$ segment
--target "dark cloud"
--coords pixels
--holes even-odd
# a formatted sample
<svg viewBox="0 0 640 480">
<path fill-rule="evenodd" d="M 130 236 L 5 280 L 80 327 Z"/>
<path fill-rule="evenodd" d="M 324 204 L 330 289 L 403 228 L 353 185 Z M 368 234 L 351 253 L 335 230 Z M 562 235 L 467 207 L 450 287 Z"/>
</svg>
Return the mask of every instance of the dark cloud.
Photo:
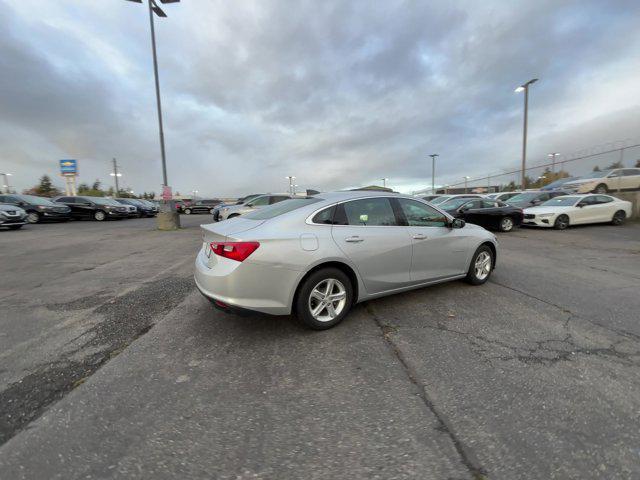
<svg viewBox="0 0 640 480">
<path fill-rule="evenodd" d="M 453 183 L 465 175 L 478 176 L 518 167 L 521 135 L 522 97 L 512 89 L 533 76 L 542 79 L 531 90 L 530 156 L 541 161 L 551 149 L 572 152 L 591 145 L 637 136 L 640 84 L 631 79 L 640 67 L 637 2 L 564 1 L 546 0 L 536 2 L 302 1 L 231 2 L 221 0 L 167 5 L 168 19 L 157 21 L 157 28 L 170 182 L 179 192 L 195 189 L 212 196 L 285 189 L 284 175 L 296 174 L 300 186 L 331 189 L 373 182 L 384 176 L 400 189 L 412 190 L 431 183 L 428 153 L 440 153 L 438 182 Z M 15 171 L 14 183 L 26 188 L 43 172 L 54 173 L 57 158 L 78 157 L 84 180 L 108 179 L 109 159 L 119 157 L 127 184 L 138 190 L 159 190 L 161 179 L 146 9 L 128 2 L 5 0 L 0 15 L 0 151 L 3 170 Z"/>
</svg>

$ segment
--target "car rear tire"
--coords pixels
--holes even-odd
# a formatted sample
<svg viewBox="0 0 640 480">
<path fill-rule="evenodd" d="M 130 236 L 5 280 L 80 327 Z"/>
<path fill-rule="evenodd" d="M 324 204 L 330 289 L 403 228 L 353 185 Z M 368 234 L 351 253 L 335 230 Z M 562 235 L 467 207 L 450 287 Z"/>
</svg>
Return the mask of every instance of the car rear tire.
<svg viewBox="0 0 640 480">
<path fill-rule="evenodd" d="M 323 268 L 309 275 L 298 288 L 294 307 L 297 318 L 305 327 L 316 330 L 323 330 L 333 327 L 342 321 L 349 311 L 353 303 L 353 287 L 349 278 L 343 271 L 336 268 Z"/>
<path fill-rule="evenodd" d="M 606 185 L 607 184 L 600 184 L 595 188 L 594 193 L 601 194 L 606 194 L 608 193 L 608 189 Z"/>
<path fill-rule="evenodd" d="M 192 213 L 191 209 L 188 208 L 184 210 L 184 212 L 186 215 L 190 215 Z"/>
<path fill-rule="evenodd" d="M 106 214 L 105 212 L 101 210 L 97 210 L 94 214 L 93 216 L 96 221 L 104 221 L 106 218 Z"/>
<path fill-rule="evenodd" d="M 467 282 L 473 285 L 480 285 L 486 282 L 489 278 L 493 270 L 494 263 L 494 255 L 492 249 L 487 245 L 482 245 L 477 250 L 472 258 L 467 274 L 466 279 Z"/>
<path fill-rule="evenodd" d="M 620 210 L 616 212 L 615 213 L 611 221 L 612 225 L 621 225 L 625 222 L 626 218 L 626 212 Z"/>
<path fill-rule="evenodd" d="M 502 232 L 508 232 L 513 230 L 515 226 L 515 224 L 512 217 L 508 216 L 505 216 L 500 220 L 499 229 Z"/>
<path fill-rule="evenodd" d="M 556 219 L 554 223 L 554 229 L 559 230 L 565 230 L 569 225 L 569 217 L 566 215 L 561 215 L 556 218 Z"/>
<path fill-rule="evenodd" d="M 27 222 L 31 224 L 35 224 L 40 222 L 40 215 L 38 212 L 32 211 L 27 214 Z"/>
</svg>

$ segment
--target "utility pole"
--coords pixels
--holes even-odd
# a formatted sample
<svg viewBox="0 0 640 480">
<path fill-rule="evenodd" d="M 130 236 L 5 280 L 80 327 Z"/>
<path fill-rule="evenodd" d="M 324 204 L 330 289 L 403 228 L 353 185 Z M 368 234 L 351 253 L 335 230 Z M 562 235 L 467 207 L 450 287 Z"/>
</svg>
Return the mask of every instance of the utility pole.
<svg viewBox="0 0 640 480">
<path fill-rule="evenodd" d="M 430 154 L 429 156 L 431 157 L 432 161 L 432 194 L 435 194 L 435 159 L 440 155 L 438 154 Z"/>
<path fill-rule="evenodd" d="M 383 182 L 383 187 L 386 188 L 386 181 L 390 179 L 386 178 L 383 178 L 381 179 Z"/>
<path fill-rule="evenodd" d="M 115 196 L 118 197 L 119 192 L 119 188 L 118 177 L 122 176 L 122 174 L 118 172 L 118 168 L 116 158 L 113 158 L 113 172 L 109 175 L 114 177 L 115 183 Z"/>
<path fill-rule="evenodd" d="M 464 179 L 464 184 L 465 194 L 468 193 L 468 181 L 470 177 L 469 176 L 465 176 Z"/>
<path fill-rule="evenodd" d="M 555 173 L 555 170 L 556 156 L 560 154 L 557 152 L 553 152 L 555 153 L 549 153 L 548 156 L 549 157 L 552 159 L 552 173 Z"/>
</svg>

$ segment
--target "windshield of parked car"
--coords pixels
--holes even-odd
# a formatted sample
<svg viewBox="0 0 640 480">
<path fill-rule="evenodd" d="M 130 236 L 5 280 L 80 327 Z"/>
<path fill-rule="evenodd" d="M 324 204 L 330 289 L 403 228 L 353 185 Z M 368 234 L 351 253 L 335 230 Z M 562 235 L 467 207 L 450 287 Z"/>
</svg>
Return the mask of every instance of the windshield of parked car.
<svg viewBox="0 0 640 480">
<path fill-rule="evenodd" d="M 613 171 L 611 170 L 604 170 L 597 172 L 593 172 L 583 177 L 584 179 L 597 178 L 601 178 L 605 177 Z"/>
<path fill-rule="evenodd" d="M 440 204 L 446 201 L 452 197 L 450 196 L 443 196 L 432 199 L 431 201 L 428 202 L 435 205 Z"/>
<path fill-rule="evenodd" d="M 40 205 L 55 206 L 55 204 L 49 200 L 47 199 L 31 195 L 19 195 L 18 197 L 20 200 L 30 204 L 36 205 Z"/>
<path fill-rule="evenodd" d="M 304 197 L 302 198 L 297 198 L 285 200 L 244 215 L 243 218 L 262 220 L 270 219 L 308 205 L 322 201 L 323 199 L 315 197 Z"/>
<path fill-rule="evenodd" d="M 570 196 L 559 196 L 542 203 L 540 206 L 572 206 L 576 204 L 582 197 Z"/>
<path fill-rule="evenodd" d="M 122 206 L 122 204 L 112 199 L 100 197 L 86 197 L 91 201 L 99 205 L 101 205 Z"/>
<path fill-rule="evenodd" d="M 529 202 L 532 200 L 536 199 L 540 194 L 540 192 L 525 192 L 527 193 L 522 193 L 514 196 L 510 198 L 507 202 L 510 203 Z"/>
<path fill-rule="evenodd" d="M 439 205 L 438 207 L 446 210 L 450 210 L 455 209 L 459 207 L 473 199 L 468 197 L 454 197 L 449 200 L 444 202 Z"/>
</svg>

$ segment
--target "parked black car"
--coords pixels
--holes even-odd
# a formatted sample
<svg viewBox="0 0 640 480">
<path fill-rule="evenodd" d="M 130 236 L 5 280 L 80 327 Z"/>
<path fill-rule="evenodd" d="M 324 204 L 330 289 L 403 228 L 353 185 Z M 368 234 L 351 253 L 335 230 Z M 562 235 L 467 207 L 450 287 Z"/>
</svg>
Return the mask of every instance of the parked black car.
<svg viewBox="0 0 640 480">
<path fill-rule="evenodd" d="M 157 213 L 153 207 L 138 199 L 126 198 L 116 198 L 115 200 L 122 204 L 136 207 L 136 216 L 140 218 L 145 217 L 153 217 Z"/>
<path fill-rule="evenodd" d="M 0 203 L 0 227 L 4 227 L 13 230 L 19 229 L 27 223 L 27 212 L 21 208 L 11 204 L 4 204 Z"/>
<path fill-rule="evenodd" d="M 523 220 L 523 209 L 515 207 L 493 199 L 471 199 L 457 198 L 444 203 L 440 207 L 454 217 L 463 219 L 466 222 L 491 229 L 497 229 L 504 232 L 510 231 L 521 224 Z"/>
<path fill-rule="evenodd" d="M 28 223 L 37 223 L 44 220 L 67 221 L 71 218 L 71 210 L 66 206 L 57 204 L 46 198 L 31 195 L 11 194 L 2 194 L 0 197 L 0 203 L 11 204 L 19 207 L 27 212 L 27 219 Z"/>
<path fill-rule="evenodd" d="M 74 219 L 92 218 L 98 221 L 102 221 L 111 218 L 120 219 L 128 217 L 128 211 L 127 207 L 112 199 L 102 197 L 80 196 L 73 197 L 69 196 L 61 196 L 53 199 L 54 202 L 67 205 L 71 210 L 71 214 Z"/>
<path fill-rule="evenodd" d="M 530 190 L 532 191 L 525 191 L 507 200 L 507 204 L 524 209 L 529 207 L 536 206 L 552 198 L 563 195 L 569 194 L 570 192 L 560 190 L 550 191 Z"/>
<path fill-rule="evenodd" d="M 185 205 L 182 210 L 187 215 L 191 214 L 202 213 L 213 213 L 215 208 L 218 204 L 222 203 L 221 200 L 213 199 L 207 200 L 200 200 L 189 205 Z"/>
</svg>

